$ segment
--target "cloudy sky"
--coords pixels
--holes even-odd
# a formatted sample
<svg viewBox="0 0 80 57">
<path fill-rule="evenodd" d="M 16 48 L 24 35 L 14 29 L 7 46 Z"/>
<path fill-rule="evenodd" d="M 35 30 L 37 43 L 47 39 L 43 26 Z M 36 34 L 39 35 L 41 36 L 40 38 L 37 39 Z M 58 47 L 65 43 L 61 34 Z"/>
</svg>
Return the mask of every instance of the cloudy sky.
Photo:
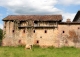
<svg viewBox="0 0 80 57">
<path fill-rule="evenodd" d="M 23 14 L 32 15 L 49 15 L 58 14 L 62 14 L 63 18 L 63 21 L 66 21 L 66 19 L 70 18 L 72 21 L 74 17 L 78 10 L 80 10 L 80 0 L 0 0 L 0 28 L 4 27 L 2 26 L 3 24 L 2 19 L 5 17 L 9 15 L 16 15 L 14 14 L 19 15 L 25 15 Z"/>
</svg>

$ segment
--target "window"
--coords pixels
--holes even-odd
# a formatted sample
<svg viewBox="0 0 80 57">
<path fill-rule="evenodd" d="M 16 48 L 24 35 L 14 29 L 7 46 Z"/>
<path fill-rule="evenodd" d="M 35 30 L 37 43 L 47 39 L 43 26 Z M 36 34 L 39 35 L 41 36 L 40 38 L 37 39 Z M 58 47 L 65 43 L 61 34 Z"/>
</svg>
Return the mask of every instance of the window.
<svg viewBox="0 0 80 57">
<path fill-rule="evenodd" d="M 24 28 L 23 33 L 25 33 L 25 29 Z"/>
<path fill-rule="evenodd" d="M 35 33 L 35 29 L 33 32 Z"/>
<path fill-rule="evenodd" d="M 62 32 L 65 33 L 65 31 Z"/>
<path fill-rule="evenodd" d="M 38 22 L 36 21 L 34 21 L 34 26 L 38 26 Z"/>
<path fill-rule="evenodd" d="M 36 24 L 38 24 L 38 22 L 36 21 L 33 22 Z"/>
<path fill-rule="evenodd" d="M 19 40 L 18 43 L 21 43 L 21 40 Z"/>
<path fill-rule="evenodd" d="M 12 22 L 13 22 L 13 21 L 12 20 Z"/>
<path fill-rule="evenodd" d="M 77 28 L 80 29 L 80 27 Z"/>
<path fill-rule="evenodd" d="M 47 30 L 45 30 L 45 33 L 47 33 Z"/>
<path fill-rule="evenodd" d="M 39 40 L 37 40 L 36 42 L 38 45 L 39 41 Z"/>
<path fill-rule="evenodd" d="M 14 33 L 14 30 L 11 31 Z"/>
</svg>

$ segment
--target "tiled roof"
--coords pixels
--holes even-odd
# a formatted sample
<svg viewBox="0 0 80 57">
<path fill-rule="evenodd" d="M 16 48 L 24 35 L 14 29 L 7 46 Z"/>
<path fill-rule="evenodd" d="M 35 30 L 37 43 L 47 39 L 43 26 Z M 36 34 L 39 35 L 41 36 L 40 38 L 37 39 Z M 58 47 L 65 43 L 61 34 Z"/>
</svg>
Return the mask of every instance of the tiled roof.
<svg viewBox="0 0 80 57">
<path fill-rule="evenodd" d="M 62 15 L 10 15 L 6 17 L 2 20 L 4 21 L 9 20 L 30 20 L 28 19 L 34 20 L 47 21 L 51 20 L 52 21 L 58 21 L 62 20 Z"/>
</svg>

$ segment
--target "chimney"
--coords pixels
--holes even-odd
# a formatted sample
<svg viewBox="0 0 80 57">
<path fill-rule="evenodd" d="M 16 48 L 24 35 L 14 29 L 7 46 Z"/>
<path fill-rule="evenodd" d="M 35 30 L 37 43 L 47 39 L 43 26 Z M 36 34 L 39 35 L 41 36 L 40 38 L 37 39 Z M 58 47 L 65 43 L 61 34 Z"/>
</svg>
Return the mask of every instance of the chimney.
<svg viewBox="0 0 80 57">
<path fill-rule="evenodd" d="M 68 18 L 66 22 L 70 22 L 72 21 Z"/>
</svg>

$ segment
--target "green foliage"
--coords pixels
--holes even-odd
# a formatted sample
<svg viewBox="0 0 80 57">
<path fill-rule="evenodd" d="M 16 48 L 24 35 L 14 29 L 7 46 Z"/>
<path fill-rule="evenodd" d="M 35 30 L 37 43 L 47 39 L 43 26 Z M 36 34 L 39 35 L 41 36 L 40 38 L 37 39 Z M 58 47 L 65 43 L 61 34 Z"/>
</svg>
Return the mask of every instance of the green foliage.
<svg viewBox="0 0 80 57">
<path fill-rule="evenodd" d="M 3 36 L 3 31 L 4 30 L 0 29 L 0 40 L 2 40 Z"/>
<path fill-rule="evenodd" d="M 0 47 L 0 57 L 80 57 L 80 49 L 79 48 L 69 47 L 55 48 L 50 47 L 48 48 L 41 48 L 36 46 L 32 46 L 34 47 L 34 52 L 31 48 L 31 51 L 30 49 L 26 49 L 23 47 Z"/>
<path fill-rule="evenodd" d="M 39 48 L 41 46 L 37 45 L 33 45 L 33 48 Z"/>
</svg>

